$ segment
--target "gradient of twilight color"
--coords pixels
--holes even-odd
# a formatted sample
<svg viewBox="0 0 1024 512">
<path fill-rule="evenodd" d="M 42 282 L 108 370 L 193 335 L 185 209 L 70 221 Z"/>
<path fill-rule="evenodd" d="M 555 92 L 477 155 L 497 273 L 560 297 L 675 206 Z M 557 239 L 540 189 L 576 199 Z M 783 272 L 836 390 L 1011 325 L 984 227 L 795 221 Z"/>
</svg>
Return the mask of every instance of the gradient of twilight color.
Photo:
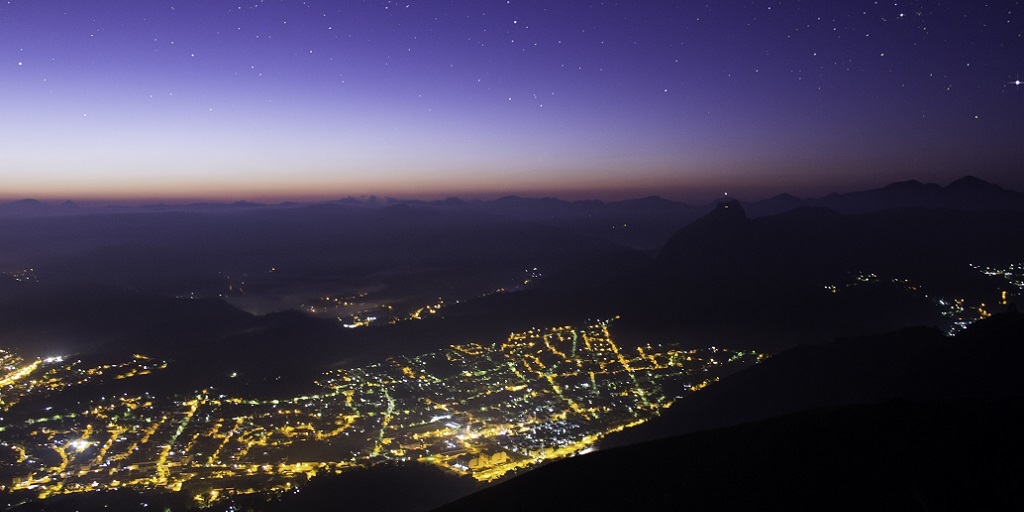
<svg viewBox="0 0 1024 512">
<path fill-rule="evenodd" d="M 314 199 L 366 194 L 424 197 L 516 194 L 616 198 L 654 194 L 685 199 L 727 191 L 753 197 L 786 191 L 809 195 L 912 178 L 943 183 L 968 173 L 1021 190 L 1024 182 L 1024 22 L 1022 2 L 825 1 L 607 2 L 547 1 L 299 1 L 13 0 L 0 4 L 0 198 L 95 198 Z"/>
</svg>

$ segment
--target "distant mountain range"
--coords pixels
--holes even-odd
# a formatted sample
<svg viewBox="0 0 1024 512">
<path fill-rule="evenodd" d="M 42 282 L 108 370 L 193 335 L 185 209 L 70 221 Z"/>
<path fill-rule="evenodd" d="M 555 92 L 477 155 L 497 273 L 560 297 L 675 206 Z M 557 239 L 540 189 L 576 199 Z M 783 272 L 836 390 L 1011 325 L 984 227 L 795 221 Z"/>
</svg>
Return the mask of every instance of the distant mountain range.
<svg viewBox="0 0 1024 512">
<path fill-rule="evenodd" d="M 319 204 L 333 204 L 377 208 L 398 204 L 482 212 L 515 220 L 549 225 L 614 241 L 630 248 L 651 249 L 658 247 L 678 228 L 710 212 L 720 201 L 696 205 L 666 199 L 655 196 L 629 200 L 608 202 L 596 200 L 567 201 L 555 198 L 530 198 L 507 196 L 493 200 L 465 200 L 457 198 L 429 201 L 370 198 L 346 198 Z M 818 198 L 800 198 L 787 193 L 757 201 L 739 201 L 747 213 L 752 217 L 770 216 L 805 206 L 820 207 L 847 214 L 875 212 L 895 208 L 919 208 L 979 211 L 1024 211 L 1024 192 L 1010 190 L 972 176 L 965 176 L 945 186 L 913 180 L 893 183 L 881 188 L 844 193 L 834 193 Z M 147 210 L 172 211 L 222 211 L 270 208 L 300 208 L 310 205 L 292 202 L 271 205 L 242 201 L 231 203 L 198 203 L 182 205 L 157 204 L 141 207 L 82 208 L 70 201 L 54 204 L 27 199 L 0 204 L 0 217 L 52 216 L 92 212 Z"/>
<path fill-rule="evenodd" d="M 16 201 L 4 203 L 0 203 L 0 217 L 19 217 L 67 215 L 81 213 L 82 209 L 75 203 L 69 200 L 59 203 L 46 203 L 33 199 L 24 199 Z"/>
<path fill-rule="evenodd" d="M 511 196 L 492 201 L 462 203 L 469 207 L 513 218 L 586 230 L 589 234 L 615 239 L 632 241 L 631 247 L 653 247 L 664 241 L 670 233 L 669 224 L 681 226 L 711 211 L 720 201 L 702 205 L 692 205 L 656 197 L 617 202 L 585 201 L 569 202 L 551 198 L 531 199 Z M 836 212 L 850 214 L 874 212 L 897 208 L 919 208 L 979 211 L 1024 211 L 1024 193 L 1007 189 L 971 176 L 965 176 L 945 186 L 909 181 L 894 183 L 881 188 L 847 193 L 835 193 L 819 198 L 804 198 L 783 194 L 765 200 L 739 202 L 751 217 L 771 216 L 805 206 L 826 208 Z"/>
<path fill-rule="evenodd" d="M 810 343 L 816 334 L 834 336 L 880 331 L 913 324 L 935 325 L 940 319 L 925 312 L 925 295 L 967 297 L 983 302 L 996 298 L 983 287 L 998 285 L 983 281 L 971 263 L 1012 264 L 1024 258 L 1024 238 L 1013 235 L 1024 231 L 1024 214 L 1015 211 L 961 210 L 938 208 L 896 208 L 867 213 L 846 214 L 818 206 L 802 206 L 776 215 L 754 218 L 747 216 L 741 202 L 721 202 L 711 213 L 687 225 L 670 237 L 650 269 L 609 284 L 609 296 L 631 297 L 623 303 L 623 317 L 634 316 L 639 324 L 662 323 L 706 326 L 719 325 L 718 333 L 731 332 L 753 344 L 771 338 Z M 869 285 L 831 292 L 828 286 L 844 287 L 859 271 L 882 277 Z M 892 280 L 904 280 L 908 287 L 898 294 Z"/>
<path fill-rule="evenodd" d="M 811 202 L 814 206 L 824 206 L 840 212 L 856 213 L 891 208 L 919 207 L 956 209 L 963 210 L 1021 210 L 1024 196 L 1021 192 L 1009 190 L 996 185 L 971 176 L 967 176 L 957 180 L 944 187 L 912 181 L 893 183 L 881 189 L 844 194 L 833 194 Z"/>
<path fill-rule="evenodd" d="M 695 205 L 654 196 L 620 201 L 583 200 L 569 201 L 552 197 L 530 198 L 511 195 L 492 200 L 466 200 L 456 197 L 432 201 L 386 198 L 347 198 L 319 203 L 286 202 L 275 204 L 241 201 L 227 203 L 209 202 L 178 204 L 157 203 L 140 206 L 107 206 L 84 208 L 69 200 L 58 203 L 42 202 L 32 198 L 0 203 L 0 215 L 49 215 L 104 211 L 123 211 L 153 209 L 170 210 L 285 207 L 292 208 L 312 204 L 338 204 L 382 207 L 397 204 L 478 209 L 521 220 L 541 221 L 554 218 L 597 219 L 636 215 L 667 217 L 704 214 L 720 201 Z M 833 193 L 819 198 L 802 198 L 785 193 L 759 201 L 739 201 L 750 214 L 756 217 L 775 214 L 802 206 L 820 206 L 844 213 L 860 213 L 895 208 L 917 207 L 980 210 L 1024 210 L 1024 192 L 1014 191 L 972 176 L 964 176 L 945 186 L 913 180 L 892 183 L 880 188 L 842 193 Z"/>
</svg>

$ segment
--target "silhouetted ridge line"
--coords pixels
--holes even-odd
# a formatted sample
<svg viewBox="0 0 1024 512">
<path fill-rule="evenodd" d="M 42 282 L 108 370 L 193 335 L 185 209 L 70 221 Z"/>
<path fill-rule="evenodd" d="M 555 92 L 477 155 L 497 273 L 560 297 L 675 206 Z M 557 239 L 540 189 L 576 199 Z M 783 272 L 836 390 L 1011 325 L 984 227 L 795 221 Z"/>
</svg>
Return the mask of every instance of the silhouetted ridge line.
<svg viewBox="0 0 1024 512">
<path fill-rule="evenodd" d="M 488 511 L 655 510 L 721 511 L 726 510 L 1012 510 L 1018 502 L 1016 487 L 1020 474 L 1015 470 L 1024 451 L 1016 440 L 1023 425 L 1024 405 L 1016 400 L 990 402 L 962 401 L 922 404 L 893 401 L 876 405 L 821 409 L 719 430 L 698 433 L 561 460 L 439 508 L 438 512 Z"/>
<path fill-rule="evenodd" d="M 550 464 L 438 509 L 442 512 L 478 510 L 733 510 L 737 509 L 798 510 L 871 510 L 880 508 L 938 510 L 1002 509 L 1017 503 L 1018 468 L 1024 449 L 1018 434 L 1024 426 L 1024 384 L 1019 371 L 1024 352 L 1024 316 L 1014 308 L 977 323 L 953 339 L 932 328 L 907 329 L 879 336 L 842 340 L 827 345 L 797 347 L 680 400 L 662 417 L 616 435 L 619 440 L 655 427 L 679 435 L 603 450 Z"/>
</svg>

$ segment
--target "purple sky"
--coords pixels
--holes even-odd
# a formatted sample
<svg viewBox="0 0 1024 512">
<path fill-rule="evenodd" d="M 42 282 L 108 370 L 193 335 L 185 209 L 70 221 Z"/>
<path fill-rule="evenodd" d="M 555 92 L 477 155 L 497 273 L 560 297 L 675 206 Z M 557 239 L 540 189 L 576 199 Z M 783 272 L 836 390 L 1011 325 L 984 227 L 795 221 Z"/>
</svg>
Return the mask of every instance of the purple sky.
<svg viewBox="0 0 1024 512">
<path fill-rule="evenodd" d="M 428 198 L 454 195 L 483 198 L 509 194 L 616 199 L 654 194 L 685 200 L 714 198 L 724 192 L 754 199 L 782 192 L 815 195 L 909 179 L 946 183 L 966 173 L 1024 190 L 1024 83 L 1024 8 L 1023 2 L 721 1 L 704 3 L 676 1 L 595 2 L 557 1 L 300 1 L 14 0 L 0 4 L 0 198 L 312 199 L 367 194 Z"/>
</svg>

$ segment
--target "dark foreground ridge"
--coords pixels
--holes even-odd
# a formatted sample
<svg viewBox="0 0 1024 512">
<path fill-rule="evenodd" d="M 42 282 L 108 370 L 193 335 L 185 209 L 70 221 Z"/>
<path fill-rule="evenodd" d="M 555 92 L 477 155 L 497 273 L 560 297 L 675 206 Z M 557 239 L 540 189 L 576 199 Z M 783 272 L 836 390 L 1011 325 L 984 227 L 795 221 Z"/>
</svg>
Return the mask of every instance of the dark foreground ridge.
<svg viewBox="0 0 1024 512">
<path fill-rule="evenodd" d="M 1016 483 L 1024 473 L 1024 444 L 1018 435 L 1024 425 L 1024 400 L 1019 369 L 1024 338 L 1024 317 L 1013 308 L 949 340 L 928 329 L 910 329 L 884 336 L 839 342 L 815 348 L 797 348 L 734 376 L 693 397 L 696 407 L 688 407 L 689 397 L 671 409 L 665 424 L 691 433 L 603 451 L 554 463 L 438 509 L 445 512 L 477 510 L 651 510 L 816 509 L 973 510 L 1000 509 L 1016 500 Z M 715 430 L 692 432 L 695 426 L 679 419 L 686 413 L 719 415 L 709 423 L 730 424 L 745 417 L 771 417 Z M 744 408 L 757 396 L 771 403 L 733 417 L 721 411 Z M 789 375 L 793 385 L 786 384 L 783 374 Z"/>
<path fill-rule="evenodd" d="M 1024 406 L 1019 399 L 1002 401 L 962 401 L 929 403 L 889 402 L 885 404 L 814 410 L 770 420 L 600 452 L 547 466 L 439 509 L 443 512 L 469 511 L 620 510 L 974 510 L 997 509 L 1013 503 L 1021 473 L 1020 461 L 1024 451 L 1018 438 Z"/>
</svg>

